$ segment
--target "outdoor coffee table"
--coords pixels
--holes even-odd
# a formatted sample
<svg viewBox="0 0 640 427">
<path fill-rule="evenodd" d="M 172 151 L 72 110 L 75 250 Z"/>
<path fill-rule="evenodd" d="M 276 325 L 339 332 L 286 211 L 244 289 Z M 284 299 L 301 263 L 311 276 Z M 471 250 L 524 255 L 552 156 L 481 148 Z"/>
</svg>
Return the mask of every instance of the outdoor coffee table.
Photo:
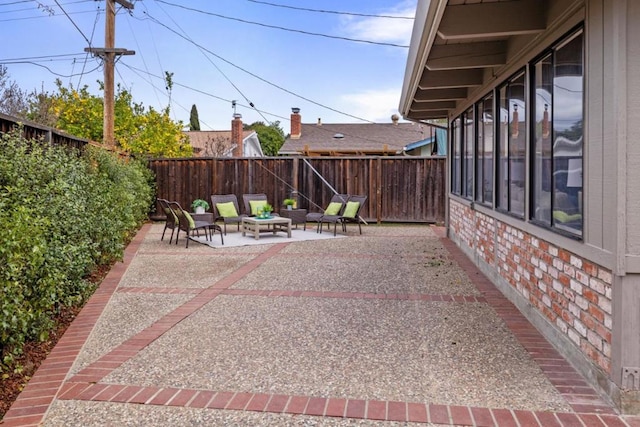
<svg viewBox="0 0 640 427">
<path fill-rule="evenodd" d="M 266 219 L 261 219 L 254 217 L 242 217 L 242 235 L 245 236 L 247 232 L 252 233 L 255 239 L 258 240 L 260 236 L 260 233 L 271 232 L 275 235 L 278 232 L 286 232 L 288 238 L 291 238 L 291 219 L 280 217 L 273 217 Z"/>
</svg>

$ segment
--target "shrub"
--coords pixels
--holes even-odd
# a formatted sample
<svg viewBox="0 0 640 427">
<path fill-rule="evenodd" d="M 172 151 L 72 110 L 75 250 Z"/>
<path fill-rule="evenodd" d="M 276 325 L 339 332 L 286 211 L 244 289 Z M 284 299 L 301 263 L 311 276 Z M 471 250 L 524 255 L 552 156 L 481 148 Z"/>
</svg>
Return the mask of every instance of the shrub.
<svg viewBox="0 0 640 427">
<path fill-rule="evenodd" d="M 125 245 L 146 218 L 154 193 L 152 172 L 136 160 L 124 161 L 113 154 L 91 146 L 81 154 L 72 150 L 24 140 L 18 130 L 0 136 L 0 261 L 0 343 L 0 372 L 12 368 L 14 357 L 21 353 L 24 342 L 28 340 L 44 340 L 53 324 L 53 319 L 62 307 L 81 305 L 95 289 L 87 278 L 97 266 L 109 264 L 122 257 Z"/>
</svg>

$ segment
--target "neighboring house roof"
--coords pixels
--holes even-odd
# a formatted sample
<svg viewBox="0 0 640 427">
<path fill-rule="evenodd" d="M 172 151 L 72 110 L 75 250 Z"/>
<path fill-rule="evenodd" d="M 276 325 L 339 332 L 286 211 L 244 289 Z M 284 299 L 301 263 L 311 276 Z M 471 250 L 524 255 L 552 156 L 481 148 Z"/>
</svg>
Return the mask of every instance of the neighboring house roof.
<svg viewBox="0 0 640 427">
<path fill-rule="evenodd" d="M 427 124 L 409 123 L 327 124 L 302 124 L 299 138 L 288 137 L 278 153 L 285 155 L 389 155 L 401 154 L 407 145 L 434 136 L 435 128 Z"/>
<path fill-rule="evenodd" d="M 232 131 L 185 131 L 184 133 L 189 137 L 191 146 L 194 148 L 194 155 L 198 157 L 232 157 L 235 145 L 232 141 Z M 252 130 L 243 130 L 243 157 L 259 157 L 263 156 L 262 150 L 256 132 Z"/>
</svg>

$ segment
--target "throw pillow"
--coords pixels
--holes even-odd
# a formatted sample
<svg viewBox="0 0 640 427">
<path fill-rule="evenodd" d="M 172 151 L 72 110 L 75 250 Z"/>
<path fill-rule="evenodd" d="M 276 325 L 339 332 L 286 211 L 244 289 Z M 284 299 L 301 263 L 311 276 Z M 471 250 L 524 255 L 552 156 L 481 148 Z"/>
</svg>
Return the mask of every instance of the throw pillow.
<svg viewBox="0 0 640 427">
<path fill-rule="evenodd" d="M 356 202 L 348 201 L 346 207 L 342 216 L 348 218 L 355 218 L 356 215 L 358 211 L 360 204 L 359 202 Z"/>
<path fill-rule="evenodd" d="M 227 202 L 225 203 L 218 203 L 217 202 L 216 207 L 220 216 L 224 218 L 231 217 L 237 217 L 238 215 L 237 211 L 233 202 Z"/>
<path fill-rule="evenodd" d="M 257 215 L 259 210 L 264 210 L 264 206 L 267 204 L 267 200 L 251 200 L 249 201 L 251 213 L 252 217 Z"/>
<path fill-rule="evenodd" d="M 184 211 L 184 214 L 189 223 L 190 230 L 195 228 L 195 222 L 193 218 L 188 212 Z"/>
<path fill-rule="evenodd" d="M 331 202 L 326 209 L 324 213 L 324 215 L 338 215 L 342 206 L 342 203 L 336 202 Z"/>
<path fill-rule="evenodd" d="M 582 219 L 582 215 L 578 213 L 579 214 L 567 214 L 566 212 L 558 210 L 554 210 L 553 215 L 554 219 L 560 223 L 564 223 L 581 220 Z"/>
</svg>

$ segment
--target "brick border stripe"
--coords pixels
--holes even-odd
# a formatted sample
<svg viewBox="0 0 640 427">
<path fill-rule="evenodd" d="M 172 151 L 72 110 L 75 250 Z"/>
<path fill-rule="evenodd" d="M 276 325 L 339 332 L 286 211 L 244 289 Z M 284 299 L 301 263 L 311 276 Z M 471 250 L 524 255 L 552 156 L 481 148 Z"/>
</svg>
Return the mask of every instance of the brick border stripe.
<svg viewBox="0 0 640 427">
<path fill-rule="evenodd" d="M 566 427 L 572 426 L 637 427 L 640 418 L 630 417 L 626 421 L 617 416 L 604 414 L 562 413 L 503 409 L 377 400 L 369 400 L 260 393 L 204 390 L 176 388 L 143 387 L 128 385 L 74 383 L 70 382 L 65 384 L 59 396 L 60 400 L 78 400 L 151 405 L 158 406 L 177 406 L 191 408 L 223 410 L 233 410 L 356 419 L 421 423 L 456 426 L 498 426 L 547 427 L 551 426 Z"/>
</svg>

